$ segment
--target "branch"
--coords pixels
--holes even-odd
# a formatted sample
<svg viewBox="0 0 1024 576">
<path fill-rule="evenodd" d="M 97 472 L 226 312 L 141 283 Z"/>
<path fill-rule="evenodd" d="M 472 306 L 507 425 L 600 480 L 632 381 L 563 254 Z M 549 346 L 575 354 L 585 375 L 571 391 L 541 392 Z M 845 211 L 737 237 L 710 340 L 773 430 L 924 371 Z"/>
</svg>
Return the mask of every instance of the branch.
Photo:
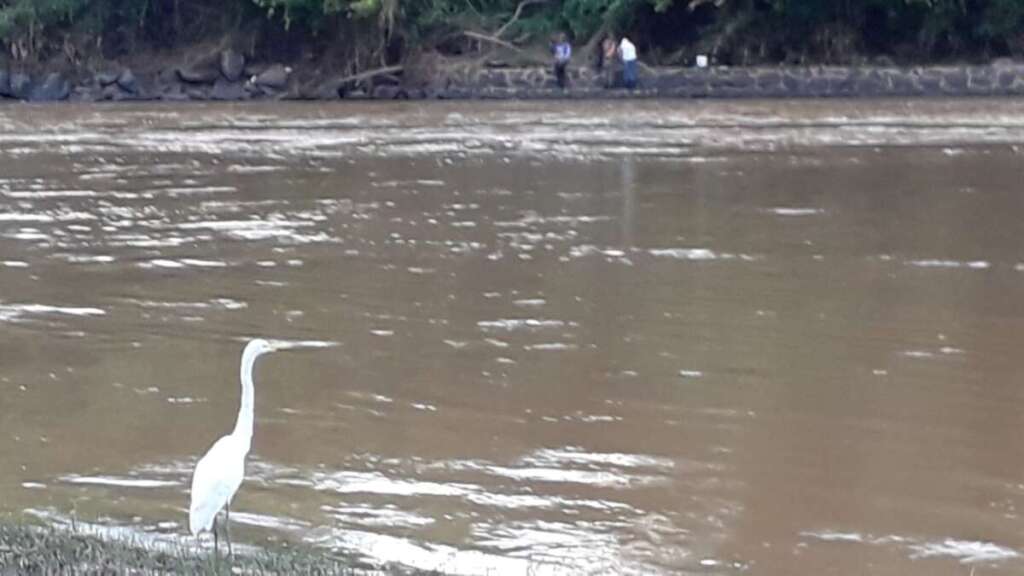
<svg viewBox="0 0 1024 576">
<path fill-rule="evenodd" d="M 494 36 L 490 36 L 483 34 L 466 30 L 468 31 L 462 31 L 462 34 L 468 37 L 493 43 L 513 50 L 523 54 L 523 50 L 515 45 Z"/>
<path fill-rule="evenodd" d="M 396 73 L 403 71 L 403 65 L 393 65 L 374 69 L 351 75 L 334 80 L 333 83 L 339 86 L 349 83 L 381 75 Z"/>
<path fill-rule="evenodd" d="M 493 36 L 496 38 L 500 37 L 509 27 L 519 19 L 524 8 L 529 5 L 544 3 L 548 0 L 522 0 L 518 5 L 511 18 L 507 22 L 494 32 Z"/>
</svg>

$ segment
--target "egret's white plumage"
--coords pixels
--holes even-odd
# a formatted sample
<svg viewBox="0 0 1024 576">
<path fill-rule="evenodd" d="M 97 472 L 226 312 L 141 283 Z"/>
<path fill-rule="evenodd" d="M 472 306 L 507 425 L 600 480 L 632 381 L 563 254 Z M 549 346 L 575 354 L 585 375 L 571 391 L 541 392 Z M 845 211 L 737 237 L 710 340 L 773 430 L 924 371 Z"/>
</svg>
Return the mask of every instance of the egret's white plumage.
<svg viewBox="0 0 1024 576">
<path fill-rule="evenodd" d="M 194 535 L 214 528 L 214 520 L 221 509 L 228 507 L 243 479 L 245 458 L 250 449 L 253 430 L 254 394 L 252 376 L 255 361 L 261 355 L 275 349 L 267 340 L 255 339 L 248 343 L 243 351 L 240 369 L 240 376 L 242 391 L 239 412 L 233 432 L 219 439 L 197 463 L 191 483 L 189 521 L 190 532 Z"/>
</svg>

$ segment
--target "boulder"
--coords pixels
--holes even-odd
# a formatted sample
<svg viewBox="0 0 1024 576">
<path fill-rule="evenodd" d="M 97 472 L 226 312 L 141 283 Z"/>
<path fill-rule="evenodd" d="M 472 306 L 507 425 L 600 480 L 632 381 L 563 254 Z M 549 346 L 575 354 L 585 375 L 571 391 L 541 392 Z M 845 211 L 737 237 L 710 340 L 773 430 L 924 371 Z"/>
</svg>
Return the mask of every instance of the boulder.
<svg viewBox="0 0 1024 576">
<path fill-rule="evenodd" d="M 384 100 L 407 99 L 408 95 L 402 87 L 394 85 L 381 85 L 373 88 L 371 95 L 372 99 Z"/>
<path fill-rule="evenodd" d="M 248 97 L 244 84 L 240 82 L 230 82 L 220 78 L 214 85 L 209 97 L 214 100 L 231 101 L 243 100 Z"/>
<path fill-rule="evenodd" d="M 236 82 L 241 79 L 245 68 L 245 56 L 233 49 L 224 50 L 220 55 L 220 71 L 224 78 L 231 82 Z"/>
<path fill-rule="evenodd" d="M 95 84 L 80 84 L 72 87 L 68 100 L 76 102 L 95 102 L 100 100 L 102 96 L 102 89 Z"/>
<path fill-rule="evenodd" d="M 116 83 L 121 89 L 130 94 L 139 94 L 139 84 L 137 79 L 133 72 L 129 69 L 125 67 L 116 78 Z"/>
<path fill-rule="evenodd" d="M 208 65 L 198 64 L 200 65 L 192 65 L 177 69 L 176 74 L 181 81 L 193 84 L 209 84 L 213 83 L 220 78 L 221 74 L 218 69 Z"/>
<path fill-rule="evenodd" d="M 125 100 L 129 95 L 121 89 L 119 85 L 115 83 L 104 87 L 100 95 L 100 99 L 106 101 L 116 101 L 114 102 Z"/>
<path fill-rule="evenodd" d="M 32 89 L 32 82 L 31 78 L 28 74 L 17 72 L 10 74 L 10 89 L 9 96 L 13 98 L 22 99 L 28 99 Z"/>
<path fill-rule="evenodd" d="M 50 73 L 45 79 L 42 84 L 35 86 L 30 93 L 30 100 L 36 102 L 52 102 L 66 100 L 70 94 L 70 82 L 62 75 L 58 73 Z"/>
<path fill-rule="evenodd" d="M 120 71 L 104 71 L 94 75 L 94 80 L 97 85 L 101 87 L 105 87 L 115 83 L 120 75 Z"/>
<path fill-rule="evenodd" d="M 288 84 L 291 68 L 276 63 L 252 78 L 252 82 L 259 86 L 278 90 L 286 88 Z"/>
</svg>

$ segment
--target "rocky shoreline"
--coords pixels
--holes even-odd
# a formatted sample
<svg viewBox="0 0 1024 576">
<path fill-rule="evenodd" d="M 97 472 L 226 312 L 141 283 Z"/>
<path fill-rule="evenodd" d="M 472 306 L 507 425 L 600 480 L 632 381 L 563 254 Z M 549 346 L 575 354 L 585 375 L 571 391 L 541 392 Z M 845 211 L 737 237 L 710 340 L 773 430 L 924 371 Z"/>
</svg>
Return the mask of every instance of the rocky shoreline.
<svg viewBox="0 0 1024 576">
<path fill-rule="evenodd" d="M 465 62 L 435 62 L 410 74 L 402 72 L 412 67 L 397 66 L 353 76 L 317 78 L 278 63 L 249 63 L 240 52 L 226 50 L 187 65 L 138 74 L 129 68 L 115 67 L 100 72 L 69 75 L 58 72 L 32 75 L 0 64 L 0 101 L 54 102 L 59 101 L 199 101 L 389 99 L 512 99 L 658 97 L 663 98 L 944 97 L 1024 95 L 1024 64 L 1003 60 L 986 65 L 829 67 L 685 68 L 674 67 L 642 68 L 638 90 L 624 90 L 618 70 L 602 74 L 582 65 L 570 69 L 568 89 L 557 88 L 551 70 L 545 67 L 508 67 Z"/>
</svg>

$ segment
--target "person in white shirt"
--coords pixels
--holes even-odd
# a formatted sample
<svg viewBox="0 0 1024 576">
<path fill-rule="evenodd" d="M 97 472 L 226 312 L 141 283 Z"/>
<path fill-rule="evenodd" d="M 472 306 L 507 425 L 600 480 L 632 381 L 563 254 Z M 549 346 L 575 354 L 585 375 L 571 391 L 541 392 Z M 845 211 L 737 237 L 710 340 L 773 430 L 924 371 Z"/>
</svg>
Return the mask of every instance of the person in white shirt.
<svg viewBox="0 0 1024 576">
<path fill-rule="evenodd" d="M 619 56 L 623 64 L 623 78 L 626 89 L 635 89 L 637 82 L 637 58 L 635 45 L 624 35 L 619 44 L 618 50 Z"/>
</svg>

